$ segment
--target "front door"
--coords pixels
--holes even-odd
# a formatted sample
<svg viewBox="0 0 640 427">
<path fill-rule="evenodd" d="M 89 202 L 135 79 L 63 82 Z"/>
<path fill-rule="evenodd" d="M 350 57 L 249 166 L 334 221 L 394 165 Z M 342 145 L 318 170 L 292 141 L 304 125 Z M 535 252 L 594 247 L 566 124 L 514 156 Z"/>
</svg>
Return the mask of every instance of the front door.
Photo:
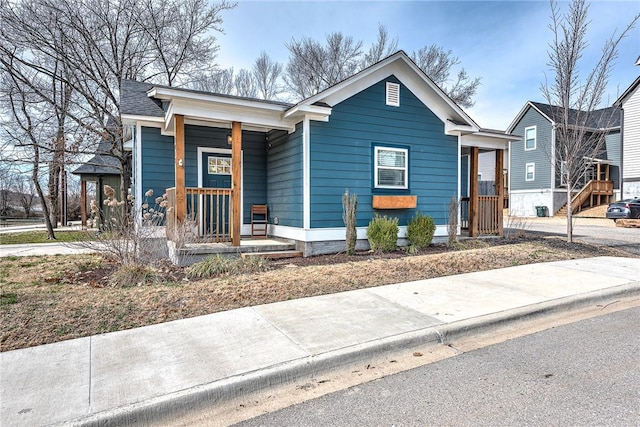
<svg viewBox="0 0 640 427">
<path fill-rule="evenodd" d="M 211 234 L 228 236 L 230 231 L 229 216 L 229 210 L 231 201 L 229 195 L 222 195 L 214 196 L 208 195 L 202 196 L 201 201 L 203 208 L 203 230 L 204 234 L 212 235 Z M 218 153 L 204 152 L 202 155 L 202 186 L 206 188 L 219 188 L 230 189 L 232 185 L 231 164 L 231 155 L 226 153 Z"/>
</svg>

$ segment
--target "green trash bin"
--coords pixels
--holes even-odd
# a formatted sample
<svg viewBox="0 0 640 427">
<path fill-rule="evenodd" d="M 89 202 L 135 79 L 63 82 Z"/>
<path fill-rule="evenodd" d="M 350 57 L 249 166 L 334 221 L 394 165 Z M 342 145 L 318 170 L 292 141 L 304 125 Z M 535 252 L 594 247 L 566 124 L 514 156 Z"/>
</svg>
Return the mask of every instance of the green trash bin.
<svg viewBox="0 0 640 427">
<path fill-rule="evenodd" d="M 548 215 L 548 210 L 547 206 L 536 206 L 537 216 L 540 217 L 547 217 Z"/>
</svg>

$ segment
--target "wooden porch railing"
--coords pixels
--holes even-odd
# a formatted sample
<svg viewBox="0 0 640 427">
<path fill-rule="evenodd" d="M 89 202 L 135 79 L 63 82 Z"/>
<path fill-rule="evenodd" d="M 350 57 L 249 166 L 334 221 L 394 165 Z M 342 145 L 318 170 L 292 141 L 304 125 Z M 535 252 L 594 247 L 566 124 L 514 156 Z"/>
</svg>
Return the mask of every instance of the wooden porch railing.
<svg viewBox="0 0 640 427">
<path fill-rule="evenodd" d="M 589 201 L 589 207 L 598 206 L 602 204 L 602 197 L 605 197 L 604 202 L 608 204 L 612 195 L 613 197 L 613 181 L 607 180 L 590 180 L 577 194 L 572 197 L 572 209 L 573 213 L 577 213 L 581 211 L 586 202 Z M 557 213 L 557 215 L 567 215 L 567 205 L 565 204 Z M 594 197 L 597 197 L 597 201 L 594 201 Z"/>
<path fill-rule="evenodd" d="M 194 225 L 193 229 L 197 230 L 199 236 L 206 240 L 218 242 L 230 242 L 233 231 L 232 200 L 233 192 L 230 188 L 186 188 L 187 221 Z M 168 206 L 167 211 L 167 236 L 173 240 L 177 231 L 177 213 L 175 207 L 175 188 L 168 188 L 167 193 Z"/>
<path fill-rule="evenodd" d="M 478 196 L 478 234 L 500 234 L 499 213 L 499 209 L 503 209 L 499 204 L 499 196 Z M 463 230 L 469 230 L 470 225 L 469 210 L 469 203 L 470 199 L 467 197 L 462 197 L 460 203 L 460 225 Z"/>
<path fill-rule="evenodd" d="M 478 206 L 478 234 L 499 234 L 500 232 L 498 211 L 503 208 L 499 203 L 499 196 L 478 196 L 479 201 Z"/>
</svg>

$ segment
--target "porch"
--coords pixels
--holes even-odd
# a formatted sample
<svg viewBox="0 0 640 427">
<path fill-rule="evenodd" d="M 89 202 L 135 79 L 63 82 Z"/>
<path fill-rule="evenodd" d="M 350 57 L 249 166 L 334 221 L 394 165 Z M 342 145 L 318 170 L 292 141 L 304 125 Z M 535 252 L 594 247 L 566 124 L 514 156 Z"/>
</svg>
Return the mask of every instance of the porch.
<svg viewBox="0 0 640 427">
<path fill-rule="evenodd" d="M 505 186 L 506 182 L 504 172 L 504 149 L 495 149 L 495 168 L 494 195 L 480 195 L 480 185 L 478 179 L 479 147 L 473 146 L 468 148 L 469 160 L 468 197 L 460 197 L 460 229 L 468 231 L 468 237 L 476 237 L 482 235 L 503 235 L 503 210 L 505 203 Z"/>
<path fill-rule="evenodd" d="M 233 246 L 228 242 L 221 242 L 215 243 L 207 242 L 189 243 L 179 246 L 172 240 L 168 240 L 169 250 L 169 257 L 174 264 L 181 266 L 189 265 L 202 260 L 213 255 L 240 256 L 244 258 L 251 256 L 258 256 L 271 259 L 301 257 L 303 253 L 296 250 L 296 246 L 293 242 L 281 239 L 268 238 L 266 239 L 257 239 L 245 238 L 240 241 L 240 246 Z"/>
</svg>

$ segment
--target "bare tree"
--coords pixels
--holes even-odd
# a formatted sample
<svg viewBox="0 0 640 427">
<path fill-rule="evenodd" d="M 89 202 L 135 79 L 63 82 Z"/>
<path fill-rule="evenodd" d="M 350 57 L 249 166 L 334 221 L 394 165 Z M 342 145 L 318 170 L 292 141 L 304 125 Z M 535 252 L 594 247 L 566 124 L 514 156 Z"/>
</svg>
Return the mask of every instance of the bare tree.
<svg viewBox="0 0 640 427">
<path fill-rule="evenodd" d="M 234 72 L 233 68 L 229 68 L 210 72 L 199 76 L 197 80 L 192 81 L 189 85 L 193 89 L 221 94 L 232 94 L 234 90 Z"/>
<path fill-rule="evenodd" d="M 36 193 L 35 186 L 31 180 L 23 176 L 17 176 L 16 179 L 16 189 L 19 195 L 19 202 L 24 212 L 26 219 L 31 217 L 34 205 L 37 198 Z"/>
<path fill-rule="evenodd" d="M 234 82 L 235 91 L 236 95 L 244 97 L 254 98 L 257 96 L 258 90 L 257 90 L 254 78 L 251 72 L 245 69 L 241 69 L 236 76 Z"/>
<path fill-rule="evenodd" d="M 257 88 L 258 93 L 261 98 L 267 100 L 275 100 L 281 94 L 283 89 L 279 83 L 283 70 L 282 66 L 280 63 L 272 61 L 264 50 L 256 60 L 253 66 L 253 75 Z"/>
<path fill-rule="evenodd" d="M 398 50 L 398 38 L 391 39 L 385 26 L 379 23 L 378 30 L 378 36 L 376 42 L 372 44 L 368 52 L 364 54 L 363 60 L 361 68 L 365 68 L 378 62 L 388 56 L 394 53 Z"/>
<path fill-rule="evenodd" d="M 94 152 L 98 142 L 104 140 L 111 144 L 110 155 L 119 160 L 121 173 L 120 197 L 124 197 L 130 184 L 131 170 L 130 157 L 123 147 L 124 140 L 119 101 L 122 80 L 155 78 L 158 83 L 174 84 L 185 79 L 194 69 L 215 58 L 200 56 L 206 54 L 213 55 L 216 49 L 214 41 L 207 32 L 220 29 L 220 12 L 233 6 L 224 1 L 208 7 L 205 0 L 90 0 L 81 2 L 74 0 L 15 0 L 4 2 L 0 12 L 0 65 L 19 83 L 52 106 L 56 106 L 58 99 L 51 90 L 43 90 L 32 82 L 32 77 L 45 77 L 58 83 L 60 88 L 69 91 L 71 98 L 65 117 L 78 125 L 88 136 L 80 139 L 93 142 L 86 152 Z M 45 58 L 62 64 L 63 73 L 34 59 Z M 167 35 L 158 33 L 160 24 L 166 25 Z"/>
<path fill-rule="evenodd" d="M 190 76 L 215 70 L 214 59 L 219 48 L 215 38 L 211 34 L 211 30 L 222 32 L 222 23 L 221 12 L 233 8 L 236 4 L 231 4 L 223 0 L 218 3 L 211 3 L 207 0 L 145 0 L 138 21 L 140 25 L 149 36 L 150 48 L 156 58 L 151 64 L 151 71 L 147 78 L 155 81 L 159 77 L 170 86 L 182 83 L 189 83 Z"/>
<path fill-rule="evenodd" d="M 453 55 L 451 50 L 447 51 L 434 44 L 422 48 L 417 51 L 412 53 L 411 57 L 418 67 L 422 69 L 448 96 L 458 104 L 464 107 L 470 107 L 474 104 L 472 100 L 480 83 L 480 78 L 471 79 L 464 68 L 459 70 L 454 79 L 450 77 L 453 68 L 460 64 L 459 58 Z"/>
<path fill-rule="evenodd" d="M 6 125 L 2 127 L 5 137 L 13 143 L 14 157 L 16 151 L 25 152 L 24 158 L 29 158 L 31 170 L 31 180 L 34 185 L 42 206 L 45 223 L 47 229 L 48 239 L 55 239 L 54 229 L 51 219 L 49 206 L 45 201 L 44 193 L 40 184 L 40 168 L 42 159 L 41 152 L 48 149 L 42 146 L 43 141 L 51 141 L 51 128 L 49 120 L 53 116 L 49 111 L 49 105 L 38 96 L 20 84 L 21 82 L 9 73 L 4 73 L 5 78 L 3 82 L 5 101 L 4 105 L 10 117 L 10 126 Z"/>
<path fill-rule="evenodd" d="M 362 46 L 362 42 L 346 36 L 339 32 L 327 34 L 325 45 L 308 37 L 298 40 L 294 39 L 286 45 L 290 53 L 289 61 L 284 78 L 286 84 L 293 93 L 303 99 L 311 96 L 351 76 L 358 70 L 361 63 L 360 59 Z"/>
<path fill-rule="evenodd" d="M 300 40 L 293 40 L 286 45 L 291 54 L 283 77 L 288 89 L 296 96 L 303 99 L 313 95 L 371 65 L 376 63 L 395 52 L 398 46 L 398 38 L 391 39 L 386 28 L 381 24 L 378 28 L 378 37 L 366 53 L 362 53 L 362 42 L 346 36 L 339 32 L 327 34 L 326 45 L 307 37 Z M 474 104 L 473 99 L 480 84 L 480 78 L 471 78 L 463 67 L 452 76 L 453 72 L 460 63 L 459 58 L 453 55 L 452 51 L 447 51 L 436 45 L 426 46 L 411 54 L 412 60 L 454 101 L 464 107 L 470 107 Z"/>
<path fill-rule="evenodd" d="M 556 136 L 551 154 L 556 173 L 563 175 L 563 180 L 566 185 L 567 215 L 567 242 L 573 242 L 572 196 L 585 174 L 585 160 L 597 158 L 604 146 L 607 129 L 611 128 L 616 112 L 612 109 L 598 110 L 607 86 L 608 80 L 618 54 L 618 46 L 620 42 L 640 18 L 640 13 L 630 19 L 630 23 L 622 32 L 613 34 L 605 40 L 600 59 L 582 80 L 579 71 L 583 54 L 588 45 L 586 37 L 589 22 L 588 17 L 588 4 L 583 0 L 573 0 L 564 15 L 555 0 L 550 0 L 552 22 L 548 25 L 554 36 L 549 44 L 549 66 L 553 75 L 552 82 L 546 81 L 541 85 L 542 93 L 551 107 L 551 118 L 556 125 L 555 130 Z"/>
</svg>

